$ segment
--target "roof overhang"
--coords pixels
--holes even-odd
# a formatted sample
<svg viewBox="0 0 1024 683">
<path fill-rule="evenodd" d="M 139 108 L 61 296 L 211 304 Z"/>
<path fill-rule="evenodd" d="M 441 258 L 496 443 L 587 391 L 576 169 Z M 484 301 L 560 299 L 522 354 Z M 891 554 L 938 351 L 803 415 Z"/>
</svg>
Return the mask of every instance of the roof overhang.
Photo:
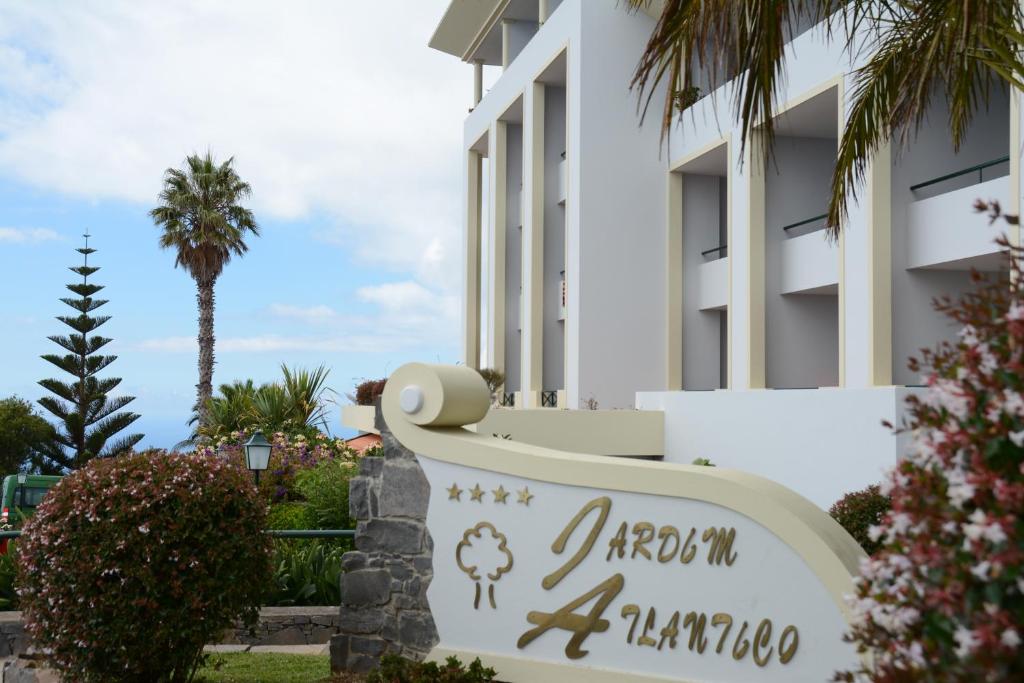
<svg viewBox="0 0 1024 683">
<path fill-rule="evenodd" d="M 467 61 L 475 48 L 499 19 L 510 0 L 452 0 L 429 42 L 430 47 Z"/>
<path fill-rule="evenodd" d="M 441 21 L 436 28 L 428 44 L 432 48 L 468 61 L 509 7 L 513 0 L 451 0 Z M 649 0 L 641 6 L 641 10 L 656 20 L 660 17 L 664 4 L 664 0 Z"/>
</svg>

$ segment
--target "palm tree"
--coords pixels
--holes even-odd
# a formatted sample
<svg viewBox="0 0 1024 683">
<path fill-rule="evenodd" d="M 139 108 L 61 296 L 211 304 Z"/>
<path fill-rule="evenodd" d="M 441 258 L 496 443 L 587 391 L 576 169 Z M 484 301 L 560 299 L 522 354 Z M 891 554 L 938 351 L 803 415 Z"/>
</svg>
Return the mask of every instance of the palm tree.
<svg viewBox="0 0 1024 683">
<path fill-rule="evenodd" d="M 251 195 L 250 185 L 241 180 L 232 166 L 233 157 L 219 165 L 208 151 L 204 156 L 192 155 L 187 158 L 183 169 L 168 168 L 164 176 L 164 186 L 159 196 L 160 205 L 149 213 L 162 232 L 159 241 L 161 248 L 176 250 L 175 267 L 182 266 L 196 282 L 199 313 L 198 343 L 199 347 L 197 397 L 196 408 L 201 426 L 206 424 L 207 405 L 212 395 L 214 356 L 214 289 L 216 281 L 233 255 L 240 256 L 249 251 L 245 239 L 248 233 L 259 236 L 259 229 L 252 212 L 238 203 Z"/>
<path fill-rule="evenodd" d="M 1007 85 L 1023 90 L 1024 64 L 1021 59 L 1023 13 L 1017 0 L 742 0 L 664 0 L 662 13 L 635 72 L 631 86 L 639 91 L 644 115 L 661 83 L 669 90 L 662 116 L 663 137 L 667 135 L 677 110 L 692 106 L 696 72 L 737 77 L 733 105 L 742 130 L 741 146 L 749 145 L 758 129 L 765 152 L 770 154 L 773 138 L 773 117 L 785 68 L 785 47 L 788 30 L 800 16 L 810 14 L 817 21 L 828 19 L 829 37 L 843 40 L 851 54 L 868 54 L 867 62 L 853 73 L 852 102 L 840 144 L 832 185 L 827 224 L 831 236 L 836 237 L 871 157 L 889 140 L 906 145 L 924 119 L 932 97 L 944 96 L 950 104 L 949 126 L 954 148 L 958 149 L 975 111 L 988 105 L 991 92 Z M 627 0 L 633 10 L 649 4 L 651 0 Z"/>
</svg>

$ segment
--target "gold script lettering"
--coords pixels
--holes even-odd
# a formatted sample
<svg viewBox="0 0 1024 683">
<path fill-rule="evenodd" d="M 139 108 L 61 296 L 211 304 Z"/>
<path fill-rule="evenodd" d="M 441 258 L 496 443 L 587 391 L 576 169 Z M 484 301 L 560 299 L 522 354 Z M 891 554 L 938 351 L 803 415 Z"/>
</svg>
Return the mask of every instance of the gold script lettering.
<svg viewBox="0 0 1024 683">
<path fill-rule="evenodd" d="M 779 659 L 782 664 L 786 664 L 795 656 L 799 642 L 799 636 L 797 628 L 791 624 L 783 630 L 779 643 Z M 793 638 L 791 643 L 787 644 L 787 636 Z"/>
<path fill-rule="evenodd" d="M 727 529 L 723 527 L 718 528 L 710 527 L 703 532 L 702 539 L 705 543 L 712 541 L 708 553 L 708 564 L 714 564 L 721 565 L 724 558 L 726 566 L 731 566 L 735 560 L 737 555 L 732 549 L 732 545 L 735 539 L 736 532 L 734 528 Z"/>
<path fill-rule="evenodd" d="M 564 550 L 569 538 L 582 521 L 592 510 L 596 509 L 600 511 L 593 527 L 580 548 L 573 557 L 560 568 L 542 580 L 543 589 L 549 590 L 556 585 L 586 557 L 591 550 L 607 519 L 611 505 L 610 497 L 600 497 L 591 501 L 582 508 L 556 539 L 552 546 L 552 551 L 556 554 L 561 554 Z"/>
<path fill-rule="evenodd" d="M 761 652 L 761 648 L 767 646 L 770 640 L 772 631 L 772 625 L 771 621 L 767 619 L 763 619 L 760 623 L 755 633 L 753 641 L 753 658 L 755 662 L 759 667 L 763 667 L 767 665 L 774 650 L 774 647 L 770 647 L 762 657 Z"/>
<path fill-rule="evenodd" d="M 610 561 L 614 553 L 620 560 L 625 556 L 625 547 L 627 543 L 627 539 L 628 523 L 622 522 L 613 538 L 609 542 L 609 551 L 605 561 Z"/>
<path fill-rule="evenodd" d="M 651 559 L 651 552 L 644 546 L 652 541 L 654 537 L 654 525 L 648 522 L 639 522 L 633 526 L 633 533 L 636 537 L 631 555 L 631 559 L 635 559 L 639 552 L 645 559 Z"/>
<path fill-rule="evenodd" d="M 600 633 L 608 630 L 609 622 L 601 617 L 608 605 L 623 588 L 624 579 L 622 574 L 615 574 L 588 592 L 553 613 L 530 611 L 526 619 L 537 626 L 522 635 L 517 642 L 517 646 L 520 650 L 537 638 L 553 628 L 574 632 L 565 649 L 566 656 L 571 659 L 583 658 L 589 651 L 581 649 L 582 642 L 592 633 Z M 585 615 L 576 614 L 574 610 L 589 602 L 596 596 L 600 596 L 591 610 Z"/>
<path fill-rule="evenodd" d="M 679 550 L 680 540 L 680 536 L 678 531 L 675 527 L 666 525 L 660 528 L 658 534 L 658 538 L 662 540 L 658 555 L 658 561 L 661 563 L 669 562 Z M 674 539 L 674 544 L 669 552 L 665 550 L 669 539 Z"/>
<path fill-rule="evenodd" d="M 696 529 L 691 527 L 691 529 L 683 546 L 683 550 L 680 556 L 681 563 L 686 564 L 690 563 L 696 555 L 697 549 L 695 544 L 691 545 L 691 544 L 696 533 Z"/>
</svg>

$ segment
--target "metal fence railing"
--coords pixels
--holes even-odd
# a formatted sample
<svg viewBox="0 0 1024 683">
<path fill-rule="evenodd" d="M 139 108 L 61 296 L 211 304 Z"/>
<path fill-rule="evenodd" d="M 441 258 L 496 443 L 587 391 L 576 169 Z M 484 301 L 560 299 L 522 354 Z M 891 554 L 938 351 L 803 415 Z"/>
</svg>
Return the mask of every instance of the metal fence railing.
<svg viewBox="0 0 1024 683">
<path fill-rule="evenodd" d="M 306 530 L 290 529 L 288 530 L 266 530 L 267 535 L 277 538 L 291 538 L 306 539 L 329 538 L 354 538 L 356 530 L 352 529 Z M 0 540 L 18 538 L 24 533 L 20 530 L 10 530 L 6 531 L 0 531 Z"/>
</svg>

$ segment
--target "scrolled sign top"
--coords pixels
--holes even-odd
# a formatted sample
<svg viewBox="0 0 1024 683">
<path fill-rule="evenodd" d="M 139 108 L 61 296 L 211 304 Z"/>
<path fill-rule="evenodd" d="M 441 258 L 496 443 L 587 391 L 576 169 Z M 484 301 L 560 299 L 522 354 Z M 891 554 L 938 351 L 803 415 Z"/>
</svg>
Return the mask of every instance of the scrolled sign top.
<svg viewBox="0 0 1024 683">
<path fill-rule="evenodd" d="M 795 493 L 768 480 L 739 471 L 557 451 L 460 428 L 484 419 L 491 398 L 477 372 L 461 366 L 404 365 L 389 378 L 382 401 L 385 418 L 395 437 L 416 454 L 431 486 L 427 525 L 434 542 L 434 577 L 427 594 L 441 641 L 430 656 L 479 656 L 508 681 L 825 681 L 857 656 L 842 639 L 849 615 L 845 600 L 863 552 L 852 538 L 822 510 Z M 422 404 L 413 413 L 403 410 L 402 391 L 415 386 L 422 395 L 404 405 Z"/>
</svg>

